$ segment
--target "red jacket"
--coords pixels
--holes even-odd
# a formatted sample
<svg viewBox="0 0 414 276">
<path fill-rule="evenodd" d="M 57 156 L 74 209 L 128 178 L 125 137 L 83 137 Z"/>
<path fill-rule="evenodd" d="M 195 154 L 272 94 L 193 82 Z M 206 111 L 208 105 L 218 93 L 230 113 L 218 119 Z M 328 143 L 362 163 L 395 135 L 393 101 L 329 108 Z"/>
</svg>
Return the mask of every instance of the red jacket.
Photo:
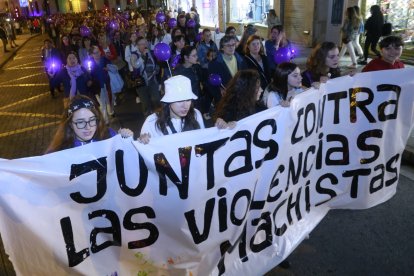
<svg viewBox="0 0 414 276">
<path fill-rule="evenodd" d="M 404 68 L 404 64 L 402 62 L 398 60 L 394 62 L 394 64 L 389 63 L 385 61 L 381 58 L 377 58 L 373 60 L 372 60 L 363 68 L 362 72 L 366 72 L 383 70 L 396 69 Z"/>
<path fill-rule="evenodd" d="M 104 49 L 100 46 L 99 47 L 100 53 L 101 51 L 101 56 L 105 56 L 106 57 L 111 61 L 115 60 L 116 58 L 117 60 L 117 54 L 116 49 L 112 43 L 110 44 L 108 44 L 109 50 L 110 51 L 109 54 L 105 54 L 105 53 Z"/>
</svg>

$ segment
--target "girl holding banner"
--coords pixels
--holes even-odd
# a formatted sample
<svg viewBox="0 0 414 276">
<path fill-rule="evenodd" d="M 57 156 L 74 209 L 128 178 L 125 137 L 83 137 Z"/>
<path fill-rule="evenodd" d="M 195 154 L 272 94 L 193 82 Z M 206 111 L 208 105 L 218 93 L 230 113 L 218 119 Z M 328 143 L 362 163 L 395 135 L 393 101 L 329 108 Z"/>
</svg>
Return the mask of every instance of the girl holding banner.
<svg viewBox="0 0 414 276">
<path fill-rule="evenodd" d="M 164 82 L 165 86 L 165 94 L 161 100 L 163 104 L 161 108 L 158 112 L 154 113 L 147 117 L 141 129 L 141 134 L 138 141 L 144 144 L 149 143 L 151 137 L 159 137 L 165 135 L 173 134 L 186 131 L 204 128 L 204 123 L 200 111 L 194 108 L 193 101 L 197 99 L 197 97 L 192 91 L 190 79 L 182 75 L 178 75 L 170 78 Z"/>
<path fill-rule="evenodd" d="M 236 122 L 257 112 L 264 110 L 265 108 L 259 105 L 259 101 L 262 90 L 260 82 L 260 76 L 257 70 L 239 70 L 236 74 L 230 81 L 226 88 L 226 92 L 223 96 L 218 105 L 214 115 L 215 121 L 215 125 L 219 128 L 234 128 Z"/>
<path fill-rule="evenodd" d="M 291 99 L 298 94 L 304 91 L 301 84 L 302 78 L 299 67 L 296 64 L 288 62 L 279 64 L 276 68 L 275 73 L 269 86 L 266 88 L 262 98 L 264 105 L 268 108 L 274 107 L 280 105 L 284 107 L 289 107 Z"/>
<path fill-rule="evenodd" d="M 110 138 L 118 134 L 112 129 L 107 127 L 103 118 L 103 116 L 96 104 L 89 97 L 78 95 L 73 98 L 63 116 L 61 123 L 60 123 L 53 139 L 46 151 L 48 153 L 67 149 L 83 145 L 91 142 L 95 142 Z M 133 136 L 133 132 L 128 129 L 121 129 L 117 132 L 124 138 L 127 138 Z"/>
<path fill-rule="evenodd" d="M 339 52 L 338 48 L 336 44 L 332 42 L 323 42 L 315 47 L 307 61 L 306 65 L 306 69 L 302 75 L 303 79 L 302 82 L 303 86 L 308 88 L 312 86 L 318 89 L 321 83 L 325 83 L 329 78 L 335 78 L 341 76 L 339 65 Z"/>
</svg>

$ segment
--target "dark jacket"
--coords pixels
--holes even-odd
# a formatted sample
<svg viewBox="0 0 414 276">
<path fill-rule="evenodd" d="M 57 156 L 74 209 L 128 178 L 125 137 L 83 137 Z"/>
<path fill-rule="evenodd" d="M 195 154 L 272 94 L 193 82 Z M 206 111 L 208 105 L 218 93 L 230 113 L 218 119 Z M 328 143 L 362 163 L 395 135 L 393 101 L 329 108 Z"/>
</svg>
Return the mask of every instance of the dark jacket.
<svg viewBox="0 0 414 276">
<path fill-rule="evenodd" d="M 244 57 L 248 69 L 250 69 L 257 70 L 260 76 L 261 87 L 264 91 L 270 82 L 271 78 L 269 63 L 267 58 L 265 55 L 261 55 L 263 65 L 263 69 L 260 65 L 250 54 Z"/>
<path fill-rule="evenodd" d="M 82 67 L 82 71 L 85 72 L 80 76 L 76 78 L 76 86 L 77 90 L 81 95 L 90 96 L 90 89 L 87 85 L 87 83 L 90 79 L 90 76 L 86 69 Z M 71 85 L 71 79 L 66 69 L 65 68 L 61 70 L 60 75 L 60 80 L 63 84 L 65 97 L 69 97 L 70 93 Z"/>
<path fill-rule="evenodd" d="M 316 75 L 310 71 L 309 70 L 305 70 L 301 75 L 302 75 L 302 86 L 307 87 L 305 88 L 310 88 L 313 82 L 319 82 L 322 75 Z M 329 71 L 330 76 L 329 78 L 331 79 L 336 78 L 341 76 L 340 70 L 338 69 L 332 69 L 332 67 Z"/>
<path fill-rule="evenodd" d="M 368 18 L 365 24 L 365 26 L 366 36 L 377 37 L 381 37 L 382 34 L 382 30 L 384 22 L 382 18 L 376 18 L 372 16 Z"/>
<path fill-rule="evenodd" d="M 231 74 L 223 58 L 223 54 L 220 52 L 215 60 L 211 61 L 208 66 L 208 75 L 215 74 L 220 75 L 222 82 L 222 86 L 226 86 L 233 76 Z M 220 86 L 213 86 L 208 82 L 208 90 L 213 96 L 217 104 L 221 97 Z M 244 59 L 240 55 L 235 52 L 234 54 L 237 61 L 237 71 L 247 69 Z"/>
<path fill-rule="evenodd" d="M 57 49 L 53 47 L 50 49 L 50 53 L 47 53 L 47 50 L 44 48 L 42 48 L 41 53 L 41 58 L 42 62 L 46 63 L 47 62 L 50 60 L 54 60 L 57 64 L 62 65 L 63 63 L 62 58 L 61 60 L 61 55 L 58 49 Z"/>
<path fill-rule="evenodd" d="M 216 44 L 215 44 L 213 40 L 212 39 L 208 45 L 205 41 L 202 41 L 198 44 L 197 49 L 198 60 L 203 68 L 207 68 L 208 66 L 209 61 L 207 59 L 207 53 L 209 49 L 213 49 L 217 54 L 219 51 Z"/>
<path fill-rule="evenodd" d="M 0 26 L 0 39 L 4 40 L 5 38 L 7 41 L 7 34 L 4 28 Z"/>
<path fill-rule="evenodd" d="M 181 64 L 177 66 L 173 73 L 175 75 L 182 75 L 187 77 L 190 79 L 193 93 L 199 97 L 201 96 L 201 88 L 200 83 L 204 82 L 202 70 L 201 66 L 198 64 L 196 64 L 188 68 L 186 68 Z"/>
</svg>

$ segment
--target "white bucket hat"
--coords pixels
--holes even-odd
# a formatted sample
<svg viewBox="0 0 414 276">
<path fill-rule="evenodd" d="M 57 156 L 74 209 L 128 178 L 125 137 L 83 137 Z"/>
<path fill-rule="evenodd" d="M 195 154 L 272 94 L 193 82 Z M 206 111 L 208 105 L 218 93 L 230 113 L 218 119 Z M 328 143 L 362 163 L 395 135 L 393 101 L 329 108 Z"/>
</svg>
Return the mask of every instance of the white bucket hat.
<svg viewBox="0 0 414 276">
<path fill-rule="evenodd" d="M 167 103 L 171 103 L 181 101 L 190 100 L 194 100 L 198 98 L 192 91 L 191 83 L 190 79 L 186 77 L 181 75 L 177 75 L 170 78 L 164 82 L 165 88 L 165 94 L 161 100 L 161 102 Z"/>
</svg>

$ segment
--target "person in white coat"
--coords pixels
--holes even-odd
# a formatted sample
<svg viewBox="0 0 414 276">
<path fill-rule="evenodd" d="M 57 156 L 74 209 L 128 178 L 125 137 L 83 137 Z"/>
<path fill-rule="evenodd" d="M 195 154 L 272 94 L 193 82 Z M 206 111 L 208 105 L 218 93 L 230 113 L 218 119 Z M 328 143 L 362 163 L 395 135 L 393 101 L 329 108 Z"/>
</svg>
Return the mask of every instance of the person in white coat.
<svg viewBox="0 0 414 276">
<path fill-rule="evenodd" d="M 165 94 L 161 100 L 162 106 L 160 110 L 148 116 L 143 124 L 138 141 L 145 144 L 149 143 L 150 138 L 173 134 L 191 130 L 202 129 L 205 127 L 200 111 L 194 108 L 193 100 L 197 100 L 197 96 L 192 91 L 191 82 L 189 78 L 181 75 L 178 75 L 165 80 Z"/>
</svg>

